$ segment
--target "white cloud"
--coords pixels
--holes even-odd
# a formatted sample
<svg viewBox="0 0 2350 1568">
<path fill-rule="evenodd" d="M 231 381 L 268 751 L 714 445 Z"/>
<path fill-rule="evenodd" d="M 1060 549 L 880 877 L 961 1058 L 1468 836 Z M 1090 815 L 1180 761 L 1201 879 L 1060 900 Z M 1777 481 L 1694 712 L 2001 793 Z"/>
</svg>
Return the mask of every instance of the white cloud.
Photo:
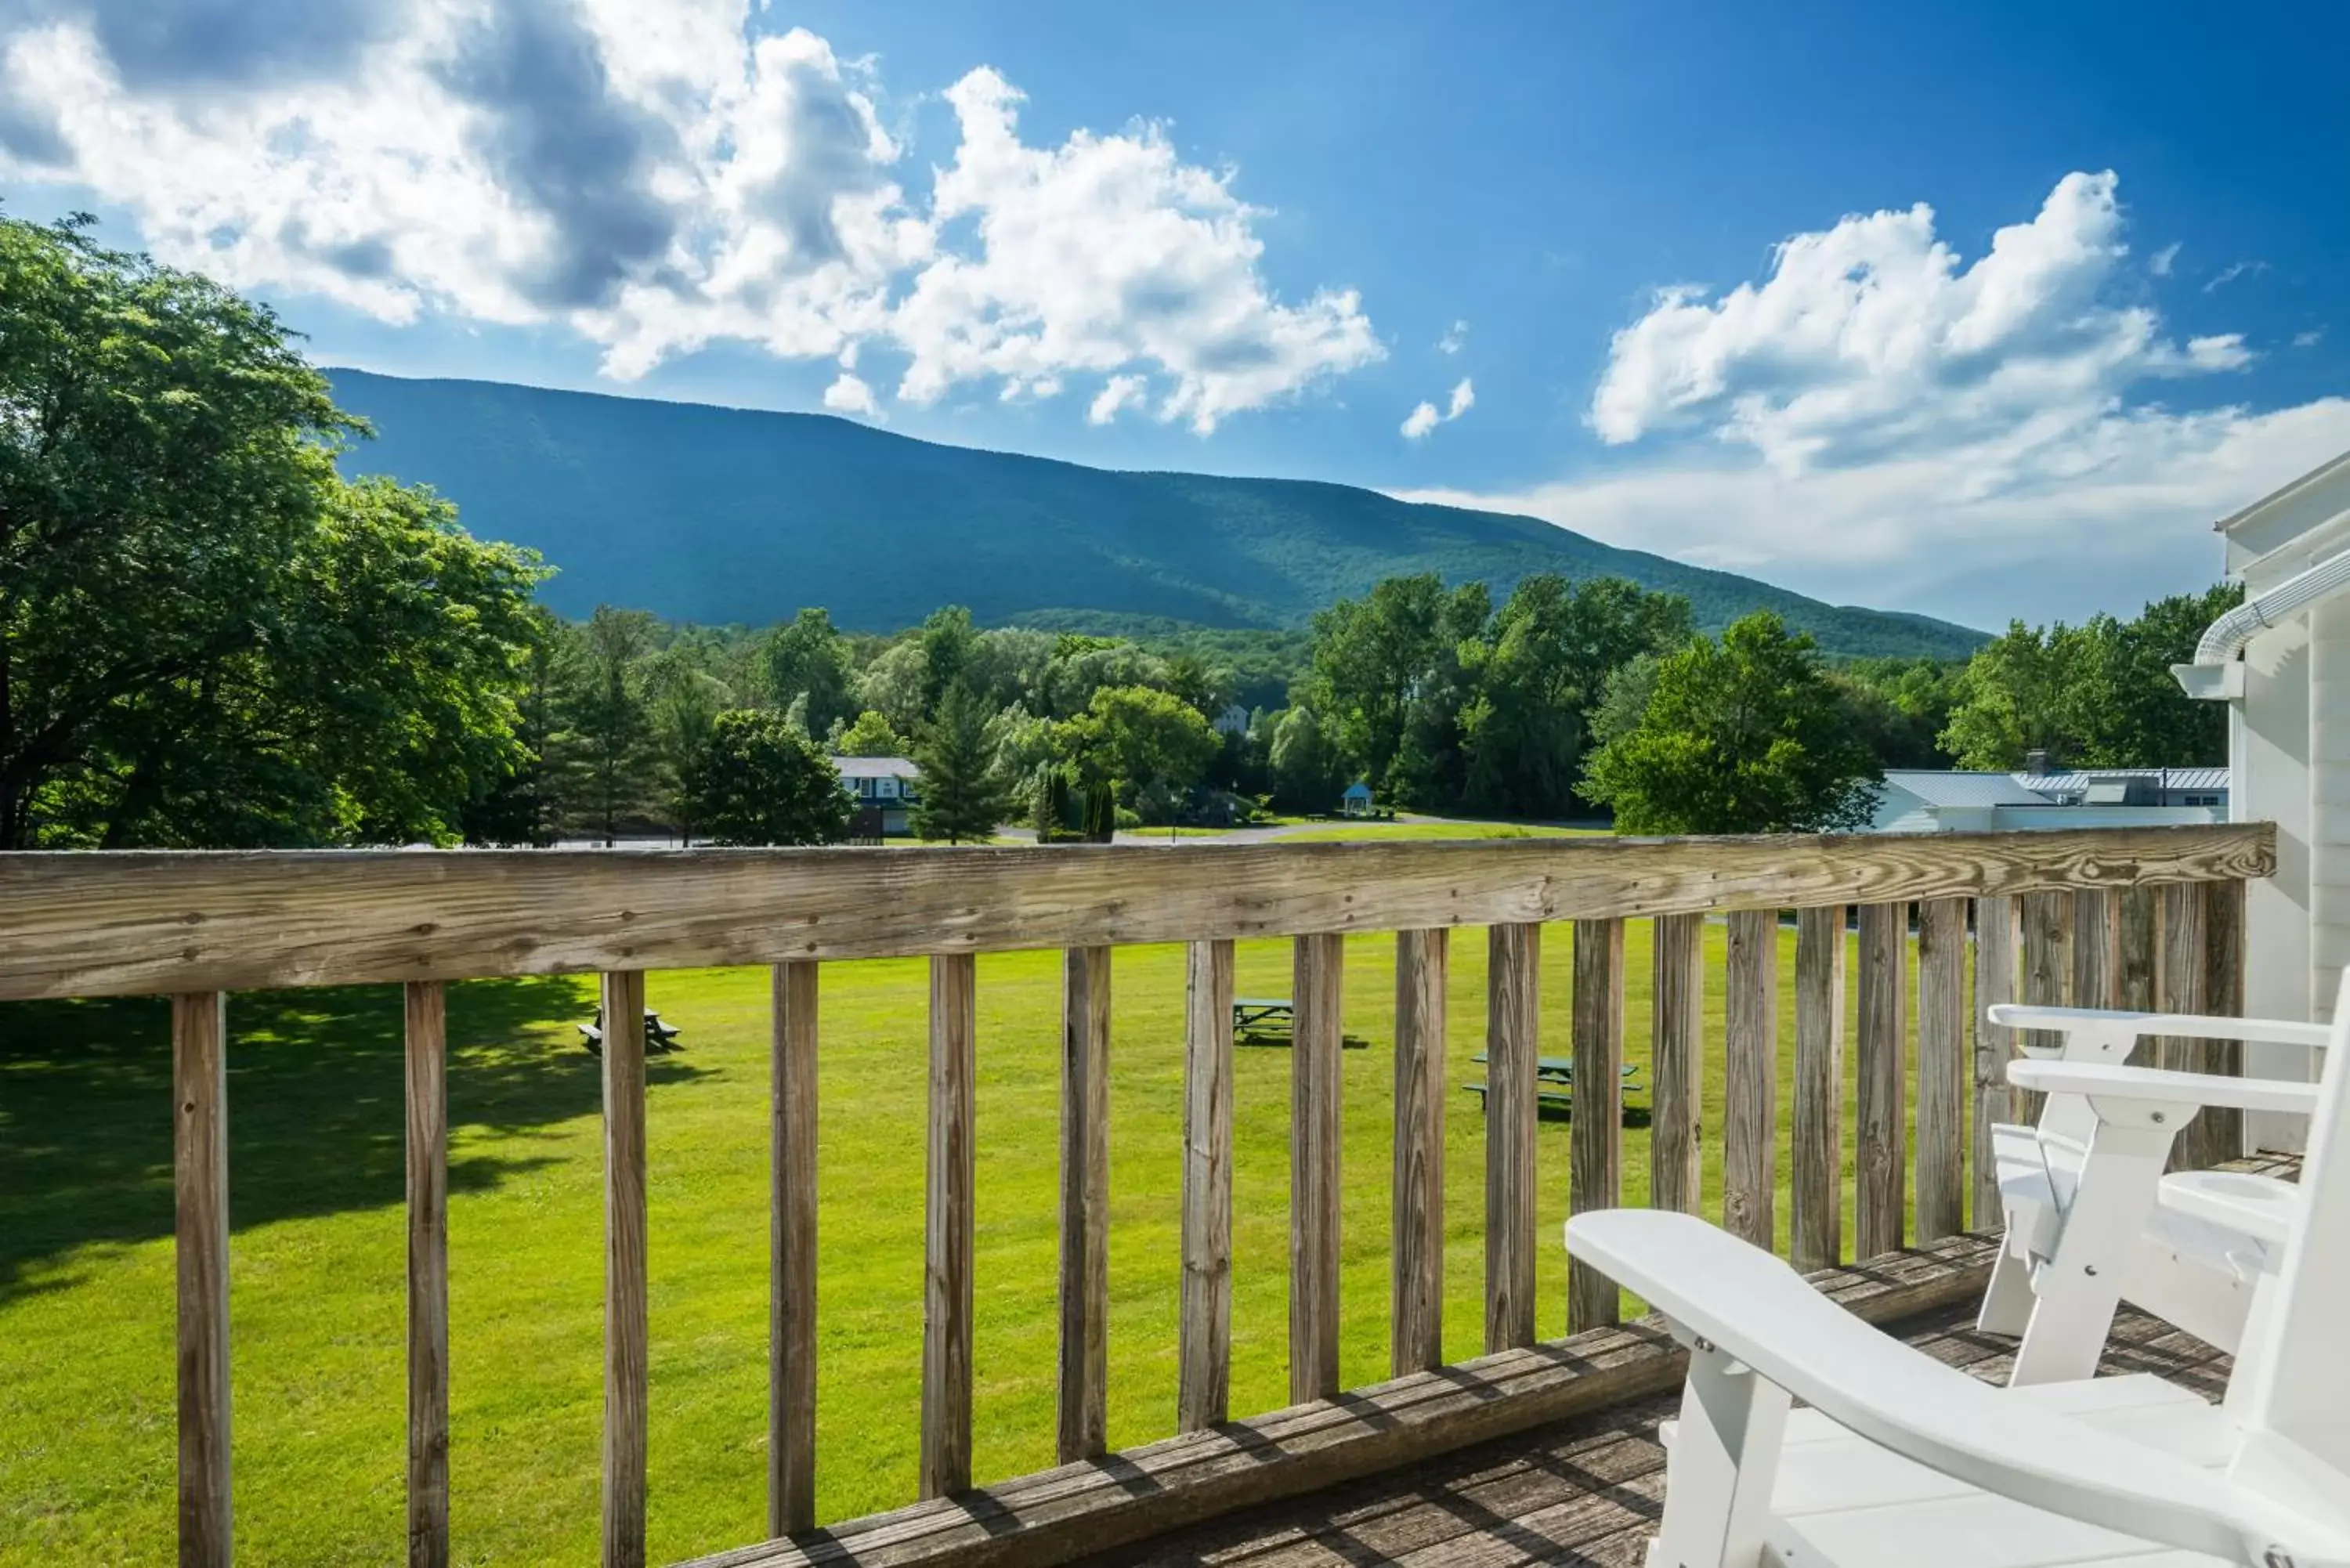
<svg viewBox="0 0 2350 1568">
<path fill-rule="evenodd" d="M 878 413 L 878 406 L 871 387 L 851 371 L 844 369 L 823 393 L 823 406 L 835 411 L 869 417 Z"/>
<path fill-rule="evenodd" d="M 2350 399 L 2264 411 L 2228 406 L 2181 411 L 2142 395 L 2252 362 L 2241 333 L 2169 338 L 2155 311 L 2113 295 L 2126 251 L 2113 176 L 2074 173 L 2058 183 L 2033 221 L 2000 230 L 1988 253 L 1969 265 L 1936 236 L 1930 208 L 1856 216 L 1783 244 L 1768 277 L 1714 298 L 1690 287 L 1661 291 L 1653 308 L 1617 336 L 1588 417 L 1605 441 L 1658 449 L 1609 469 L 1510 493 L 1404 492 L 1405 497 L 1538 515 L 1614 544 L 1759 576 L 1834 600 L 1908 607 L 1991 626 L 2014 616 L 2073 618 L 2214 581 L 2222 563 L 2207 524 L 2350 445 Z"/>
<path fill-rule="evenodd" d="M 1466 319 L 1456 319 L 1440 339 L 1436 346 L 1439 351 L 1447 355 L 1457 355 L 1465 345 L 1470 325 Z"/>
<path fill-rule="evenodd" d="M 2211 277 L 2204 286 L 2203 292 L 2207 294 L 2215 293 L 2220 288 L 2242 277 L 2249 275 L 2256 276 L 2269 269 L 2266 261 L 2253 260 L 2233 262 Z"/>
<path fill-rule="evenodd" d="M 2155 276 L 2170 276 L 2182 246 L 2181 242 L 2174 242 L 2153 254 L 2148 264 L 2148 271 Z"/>
<path fill-rule="evenodd" d="M 1440 423 L 1450 422 L 1460 418 L 1474 405 L 1475 398 L 1471 379 L 1464 377 L 1451 389 L 1444 410 L 1440 413 L 1433 402 L 1424 400 L 1416 405 L 1400 426 L 1400 432 L 1407 440 L 1419 441 L 1432 432 Z"/>
<path fill-rule="evenodd" d="M 1139 404 L 1147 397 L 1149 380 L 1147 377 L 1136 374 L 1112 376 L 1088 407 L 1087 422 L 1097 425 L 1106 425 L 1113 421 L 1121 410 L 1130 405 Z"/>
<path fill-rule="evenodd" d="M 2296 348 L 2307 348 L 2314 347 L 2323 339 L 2326 331 L 2322 326 L 2296 333 L 2292 339 L 2292 345 Z"/>
<path fill-rule="evenodd" d="M 743 0 L 246 0 L 233 28 L 159 24 L 143 0 L 47 0 L 0 18 L 0 177 L 84 187 L 129 212 L 157 254 L 244 288 L 316 294 L 394 324 L 424 317 L 569 328 L 600 347 L 606 374 L 624 380 L 717 340 L 743 342 L 785 359 L 836 357 L 860 345 L 907 356 L 894 395 L 922 403 L 979 382 L 1015 397 L 1050 398 L 1075 373 L 1142 378 L 1120 397 L 1206 434 L 1227 416 L 1286 400 L 1383 354 L 1355 293 L 1332 288 L 1284 304 L 1263 278 L 1259 210 L 1233 194 L 1231 175 L 1184 163 L 1154 124 L 1031 147 L 1018 137 L 1016 88 L 983 67 L 949 88 L 961 140 L 926 193 L 905 186 L 906 149 L 885 129 L 873 75 L 809 32 L 764 33 Z"/>
</svg>

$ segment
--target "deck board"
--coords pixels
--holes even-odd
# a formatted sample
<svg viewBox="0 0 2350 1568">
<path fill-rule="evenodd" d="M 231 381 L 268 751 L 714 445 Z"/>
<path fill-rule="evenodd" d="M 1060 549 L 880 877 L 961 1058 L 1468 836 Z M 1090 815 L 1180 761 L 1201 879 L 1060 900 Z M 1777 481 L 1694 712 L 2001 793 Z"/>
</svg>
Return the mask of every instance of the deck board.
<svg viewBox="0 0 2350 1568">
<path fill-rule="evenodd" d="M 1420 1568 L 1508 1568 L 1525 1563 L 1592 1564 L 1604 1568 L 1638 1568 L 1661 1510 L 1665 1455 L 1656 1439 L 1658 1423 L 1672 1415 L 1679 1396 L 1664 1396 L 1466 1449 L 1399 1473 L 1387 1473 L 1270 1504 L 1082 1561 L 1095 1568 L 1150 1564 L 1177 1568 L 1322 1568 L 1330 1564 L 1403 1563 Z M 2216 1399 L 2224 1389 L 2228 1358 L 2197 1339 L 2147 1316 L 2126 1311 L 2116 1322 L 2101 1369 L 2106 1374 L 2155 1372 Z M 1906 1338 L 1938 1359 L 1995 1381 L 2005 1376 L 2014 1342 L 1976 1333 L 1970 1304 L 1907 1325 Z"/>
</svg>

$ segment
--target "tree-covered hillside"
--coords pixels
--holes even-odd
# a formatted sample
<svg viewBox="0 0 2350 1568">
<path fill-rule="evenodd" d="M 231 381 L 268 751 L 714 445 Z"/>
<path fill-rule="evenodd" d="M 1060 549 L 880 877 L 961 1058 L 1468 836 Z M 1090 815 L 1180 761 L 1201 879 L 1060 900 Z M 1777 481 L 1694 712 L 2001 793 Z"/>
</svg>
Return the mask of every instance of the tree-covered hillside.
<svg viewBox="0 0 2350 1568">
<path fill-rule="evenodd" d="M 1375 492 L 1330 483 L 1110 471 L 920 441 L 830 417 L 749 411 L 465 381 L 400 379 L 339 369 L 331 373 L 337 400 L 379 432 L 343 457 L 346 472 L 392 473 L 437 487 L 479 533 L 537 548 L 562 569 L 542 592 L 553 608 L 576 617 L 601 603 L 629 605 L 680 621 L 760 624 L 821 604 L 846 628 L 879 630 L 912 624 L 943 603 L 968 605 L 977 620 L 1128 630 L 1142 617 L 1211 628 L 1302 628 L 1315 612 L 1391 576 L 1435 572 L 1447 582 L 1482 581 L 1503 597 L 1521 577 L 1545 571 L 1577 579 L 1616 576 L 1687 598 L 1700 628 L 1715 628 L 1757 608 L 1773 608 L 1833 654 L 1965 656 L 1981 635 L 1930 618 L 1829 606 L 1746 578 L 1608 546 L 1535 519 L 1400 502 Z"/>
</svg>

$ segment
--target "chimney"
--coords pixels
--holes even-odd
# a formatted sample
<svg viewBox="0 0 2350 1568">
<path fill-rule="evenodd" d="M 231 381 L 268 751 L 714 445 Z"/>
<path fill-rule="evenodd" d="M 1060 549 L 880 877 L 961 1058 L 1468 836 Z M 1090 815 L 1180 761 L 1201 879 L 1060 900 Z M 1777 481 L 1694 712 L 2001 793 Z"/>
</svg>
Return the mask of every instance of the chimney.
<svg viewBox="0 0 2350 1568">
<path fill-rule="evenodd" d="M 2048 751 L 2035 748 L 2027 751 L 2024 761 L 2024 771 L 2032 776 L 2043 776 L 2050 771 Z"/>
</svg>

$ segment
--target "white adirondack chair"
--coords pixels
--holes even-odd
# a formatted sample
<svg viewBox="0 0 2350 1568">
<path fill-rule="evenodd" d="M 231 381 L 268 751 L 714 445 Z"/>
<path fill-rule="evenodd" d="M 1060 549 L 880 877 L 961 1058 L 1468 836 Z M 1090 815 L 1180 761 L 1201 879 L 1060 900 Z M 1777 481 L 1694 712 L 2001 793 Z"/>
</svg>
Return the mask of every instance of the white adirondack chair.
<svg viewBox="0 0 2350 1568">
<path fill-rule="evenodd" d="M 2217 1406 L 2160 1378 L 2142 1374 L 1998 1389 L 1852 1317 L 1810 1287 L 1786 1263 L 1688 1214 L 1638 1210 L 1592 1211 L 1566 1223 L 1569 1250 L 1652 1303 L 1691 1353 L 1680 1418 L 1669 1459 L 1664 1521 L 1648 1558 L 1653 1568 L 2044 1568 L 2093 1562 L 2107 1568 L 2180 1568 L 2222 1563 L 2251 1568 L 2350 1568 L 2350 986 L 2345 988 L 2319 1085 L 2230 1079 L 2209 1081 L 2104 1064 L 2018 1063 L 2012 1076 L 2036 1090 L 2084 1095 L 2104 1127 L 2167 1128 L 2199 1105 L 2303 1109 L 2313 1115 L 2299 1222 L 2251 1312 L 2226 1400 Z"/>
<path fill-rule="evenodd" d="M 2021 1336 L 2011 1380 L 2016 1386 L 2092 1376 L 2119 1301 L 2126 1300 L 2233 1354 L 2238 1349 L 2255 1286 L 2298 1213 L 2299 1189 L 2278 1178 L 2226 1170 L 2164 1172 L 2175 1137 L 2194 1114 L 2136 1127 L 2101 1126 L 2092 1106 L 2078 1094 L 2050 1093 L 2035 1126 L 1994 1125 L 1991 1137 L 2005 1226 L 2002 1247 L 1977 1322 L 1985 1332 Z M 2326 1026 L 2288 1022 L 2001 1004 L 1988 1010 L 1990 1023 L 2019 1030 L 2056 1033 L 2063 1042 L 2055 1051 L 2026 1047 L 2028 1058 L 2070 1064 L 2120 1064 L 2141 1037 L 2167 1035 L 2324 1046 Z"/>
</svg>

